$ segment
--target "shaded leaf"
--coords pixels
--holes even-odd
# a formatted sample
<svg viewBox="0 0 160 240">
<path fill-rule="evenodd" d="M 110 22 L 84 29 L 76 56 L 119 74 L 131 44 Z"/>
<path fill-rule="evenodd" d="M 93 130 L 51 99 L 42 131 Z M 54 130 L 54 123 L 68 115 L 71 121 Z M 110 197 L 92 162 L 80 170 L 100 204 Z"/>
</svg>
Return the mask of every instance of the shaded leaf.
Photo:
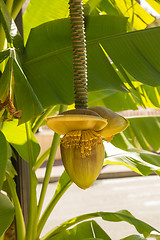
<svg viewBox="0 0 160 240">
<path fill-rule="evenodd" d="M 44 107 L 55 104 L 69 104 L 73 103 L 73 80 L 72 53 L 70 29 L 69 19 L 61 19 L 55 21 L 49 22 L 32 29 L 26 47 L 24 66 L 25 73 L 38 98 Z M 117 91 L 126 91 L 126 88 L 107 58 L 99 44 L 100 40 L 105 38 L 110 35 L 126 31 L 126 27 L 127 19 L 122 17 L 108 16 L 93 16 L 88 18 L 86 28 L 87 39 L 88 67 L 88 82 L 89 80 L 88 91 L 97 91 L 101 89 L 107 89 Z"/>
<path fill-rule="evenodd" d="M 26 122 L 34 117 L 41 114 L 43 110 L 43 108 L 36 95 L 29 83 L 26 76 L 23 71 L 21 64 L 20 59 L 16 51 L 14 55 L 13 66 L 14 81 L 13 85 L 15 96 L 17 108 L 18 110 L 22 110 L 22 116 L 20 120 L 19 121 L 20 124 Z M 25 92 L 24 90 L 25 88 Z"/>
<path fill-rule="evenodd" d="M 160 27 L 155 27 L 157 28 L 152 28 L 140 31 L 136 31 L 129 33 L 117 36 L 111 37 L 100 42 L 103 47 L 109 55 L 115 64 L 121 64 L 125 70 L 129 72 L 136 80 L 151 86 L 159 86 L 160 84 L 159 77 L 160 79 L 160 70 L 158 62 L 160 61 L 160 52 L 159 48 L 160 34 Z"/>
<path fill-rule="evenodd" d="M 5 137 L 1 131 L 0 132 L 0 190 L 1 190 L 3 183 L 5 175 L 6 167 L 7 167 L 8 153 L 7 141 L 6 141 Z"/>
<path fill-rule="evenodd" d="M 3 123 L 2 129 L 1 129 L 7 140 L 16 150 L 23 159 L 29 162 L 28 148 L 27 143 L 27 137 L 26 133 L 25 124 L 24 124 L 17 126 L 18 122 L 18 120 L 14 120 L 12 121 L 8 121 Z M 33 133 L 32 136 L 32 142 L 34 150 L 33 154 L 34 160 L 34 161 L 36 160 L 38 155 L 39 155 L 40 149 L 40 147 Z"/>
<path fill-rule="evenodd" d="M 10 86 L 11 78 L 11 68 L 12 62 L 11 64 L 12 59 L 10 58 L 9 58 L 6 65 L 5 69 L 1 77 L 0 78 L 0 99 L 3 103 L 5 101 L 8 95 Z"/>
<path fill-rule="evenodd" d="M 0 63 L 4 61 L 10 54 L 10 49 L 8 49 L 0 51 Z"/>
<path fill-rule="evenodd" d="M 160 149 L 160 136 L 159 132 L 160 122 L 160 117 L 144 116 L 146 117 L 136 117 L 128 118 L 130 124 L 127 129 L 123 132 L 119 134 L 115 135 L 112 141 L 112 144 L 122 149 L 126 150 L 130 147 L 143 149 L 149 151 L 153 150 L 155 151 L 159 151 Z"/>
<path fill-rule="evenodd" d="M 12 222 L 14 217 L 14 209 L 13 205 L 7 196 L 1 193 L 0 194 L 0 238 L 4 232 L 5 232 Z"/>
<path fill-rule="evenodd" d="M 90 92 L 88 95 L 89 103 L 89 107 L 94 106 L 103 106 L 108 108 L 114 111 L 122 111 L 130 109 L 137 110 L 137 105 L 131 93 L 115 92 L 104 90 L 97 92 Z"/>
</svg>

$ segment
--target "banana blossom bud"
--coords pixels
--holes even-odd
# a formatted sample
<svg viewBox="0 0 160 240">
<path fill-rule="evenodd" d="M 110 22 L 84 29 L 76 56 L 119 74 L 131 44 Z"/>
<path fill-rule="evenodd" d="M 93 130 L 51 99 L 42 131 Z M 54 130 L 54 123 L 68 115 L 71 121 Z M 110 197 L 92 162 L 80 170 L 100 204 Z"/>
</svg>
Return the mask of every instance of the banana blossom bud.
<svg viewBox="0 0 160 240">
<path fill-rule="evenodd" d="M 128 125 L 128 121 L 121 116 L 106 108 L 100 107 L 93 107 L 89 109 L 78 109 L 67 111 L 59 115 L 52 117 L 47 118 L 47 126 L 59 134 L 64 135 L 62 139 L 60 144 L 62 160 L 65 168 L 68 174 L 73 181 L 78 186 L 83 189 L 90 187 L 97 178 L 102 168 L 103 164 L 105 151 L 103 146 L 102 137 L 109 141 L 111 140 L 113 135 L 125 129 Z"/>
</svg>

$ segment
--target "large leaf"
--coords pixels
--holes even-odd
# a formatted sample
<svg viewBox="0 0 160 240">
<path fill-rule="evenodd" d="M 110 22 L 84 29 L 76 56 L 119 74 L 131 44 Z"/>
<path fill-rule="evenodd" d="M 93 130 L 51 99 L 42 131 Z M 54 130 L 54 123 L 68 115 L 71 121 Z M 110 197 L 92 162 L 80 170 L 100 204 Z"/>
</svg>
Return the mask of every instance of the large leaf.
<svg viewBox="0 0 160 240">
<path fill-rule="evenodd" d="M 64 18 L 68 17 L 69 13 L 69 8 L 68 1 L 64 0 L 47 0 L 49 1 L 44 0 L 38 1 L 40 0 L 30 0 L 26 11 L 23 17 L 24 31 L 24 35 L 25 43 L 31 29 L 43 23 L 53 20 Z M 83 2 L 84 4 L 89 0 L 84 0 Z M 32 21 L 29 20 L 32 19 Z"/>
<path fill-rule="evenodd" d="M 115 146 L 120 148 L 126 150 L 130 147 L 135 148 L 143 149 L 149 151 L 153 150 L 155 151 L 159 151 L 160 147 L 160 136 L 159 132 L 160 124 L 160 117 L 149 117 L 145 116 L 147 117 L 136 117 L 128 118 L 128 119 L 130 123 L 129 127 L 123 132 L 119 134 L 115 135 L 112 142 Z"/>
<path fill-rule="evenodd" d="M 3 183 L 5 175 L 5 171 L 7 166 L 8 155 L 8 151 L 7 144 L 6 140 L 2 132 L 0 130 L 0 190 L 1 190 Z"/>
<path fill-rule="evenodd" d="M 14 209 L 13 205 L 7 196 L 2 194 L 1 192 L 0 195 L 0 238 L 2 235 L 10 225 L 12 223 L 14 216 Z"/>
<path fill-rule="evenodd" d="M 70 240 L 79 240 L 86 239 L 84 240 L 90 239 L 111 240 L 111 239 L 97 223 L 93 220 L 91 221 L 89 221 L 83 222 L 77 225 L 73 228 L 69 230 L 63 231 L 61 232 L 63 233 L 58 234 L 55 236 L 50 238 L 50 240 L 65 240 L 63 239 Z"/>
<path fill-rule="evenodd" d="M 133 76 L 136 80 L 151 86 L 160 86 L 160 71 L 158 62 L 160 61 L 160 51 L 159 47 L 160 35 L 160 27 L 155 27 L 157 28 L 152 28 L 140 31 L 137 31 L 108 38 L 101 41 L 100 42 L 104 48 L 116 65 L 120 65 Z"/>
<path fill-rule="evenodd" d="M 52 230 L 52 231 L 43 239 L 48 240 L 65 230 L 78 223 L 85 220 L 92 218 L 101 217 L 103 220 L 113 222 L 119 222 L 124 221 L 134 226 L 138 232 L 144 236 L 145 237 L 149 236 L 150 233 L 154 231 L 158 233 L 160 232 L 154 228 L 146 223 L 134 217 L 129 211 L 125 210 L 120 210 L 122 211 L 114 212 L 99 212 L 91 213 L 79 216 L 75 218 L 71 219 L 66 222 L 62 224 L 58 227 Z"/>
<path fill-rule="evenodd" d="M 52 104 L 71 104 L 73 101 L 73 80 L 72 57 L 72 51 L 69 19 L 62 19 L 43 24 L 33 29 L 30 34 L 26 47 L 26 52 L 24 62 L 24 69 L 30 83 L 36 94 L 45 108 Z M 125 32 L 127 19 L 122 17 L 108 16 L 92 16 L 87 19 L 86 31 L 87 37 L 88 69 L 89 91 L 93 91 L 103 89 L 108 89 L 118 91 L 126 91 L 123 83 L 110 63 L 99 44 L 100 40 L 105 39 L 110 35 Z"/>
<path fill-rule="evenodd" d="M 89 107 L 92 106 L 103 106 L 111 109 L 114 111 L 122 111 L 130 109 L 137 110 L 137 104 L 131 93 L 117 92 L 102 90 L 103 91 L 95 92 L 90 92 L 88 95 L 89 103 Z"/>
<path fill-rule="evenodd" d="M 108 164 L 123 165 L 127 167 L 140 174 L 145 175 L 145 176 L 150 174 L 153 172 L 155 172 L 160 175 L 160 155 L 145 151 L 144 151 L 137 149 L 132 149 L 132 152 L 131 150 L 123 153 L 110 156 L 105 159 L 104 165 Z"/>
<path fill-rule="evenodd" d="M 28 148 L 27 143 L 27 138 L 25 124 L 24 124 L 17 126 L 18 122 L 17 120 L 12 120 L 14 121 L 8 121 L 3 123 L 2 129 L 1 129 L 7 140 L 17 151 L 21 157 L 25 160 L 29 162 Z M 32 133 L 32 143 L 34 150 L 33 154 L 34 160 L 35 161 L 40 151 L 40 147 L 34 135 Z"/>
</svg>

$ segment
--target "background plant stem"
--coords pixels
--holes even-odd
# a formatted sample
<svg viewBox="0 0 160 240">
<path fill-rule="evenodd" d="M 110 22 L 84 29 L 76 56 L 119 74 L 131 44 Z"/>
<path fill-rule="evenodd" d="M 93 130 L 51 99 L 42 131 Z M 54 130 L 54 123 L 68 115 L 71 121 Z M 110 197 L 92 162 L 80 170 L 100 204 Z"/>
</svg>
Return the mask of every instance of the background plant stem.
<svg viewBox="0 0 160 240">
<path fill-rule="evenodd" d="M 63 195 L 67 189 L 71 186 L 72 182 L 71 178 L 69 181 L 59 193 L 54 195 L 46 209 L 43 214 L 39 222 L 38 227 L 37 235 L 39 238 L 39 234 L 40 235 L 47 220 L 53 210 L 55 206 L 59 200 Z"/>
<path fill-rule="evenodd" d="M 49 182 L 50 178 L 51 171 L 55 160 L 55 157 L 60 140 L 60 136 L 56 133 L 54 133 L 54 134 L 51 147 L 50 153 L 47 164 L 46 169 L 45 175 L 43 183 L 42 188 L 38 205 L 37 220 L 38 222 L 42 208 L 45 196 Z M 67 106 L 65 105 L 61 105 L 60 107 L 59 114 L 67 109 Z"/>
<path fill-rule="evenodd" d="M 26 240 L 34 240 L 36 235 L 36 230 L 37 208 L 37 194 L 36 196 L 37 179 L 35 174 L 34 163 L 33 152 L 33 148 L 31 138 L 31 127 L 29 122 L 28 122 L 24 125 L 26 126 L 27 142 L 28 146 L 29 162 L 30 181 L 30 192 L 29 209 L 28 221 L 26 235 Z"/>
</svg>

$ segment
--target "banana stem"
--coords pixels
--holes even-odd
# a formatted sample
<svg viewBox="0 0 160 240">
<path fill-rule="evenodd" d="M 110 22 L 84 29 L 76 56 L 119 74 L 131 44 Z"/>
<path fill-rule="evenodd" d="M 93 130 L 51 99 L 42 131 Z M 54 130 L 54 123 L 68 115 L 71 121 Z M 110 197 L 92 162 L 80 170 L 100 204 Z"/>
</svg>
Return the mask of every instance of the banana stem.
<svg viewBox="0 0 160 240">
<path fill-rule="evenodd" d="M 37 194 L 36 196 L 37 179 L 35 173 L 34 165 L 33 148 L 31 140 L 31 127 L 29 122 L 25 123 L 27 138 L 28 152 L 29 158 L 29 162 L 30 180 L 30 194 L 29 207 L 28 224 L 27 223 L 26 239 L 24 240 L 31 240 L 35 239 L 36 232 L 37 228 L 36 230 L 37 205 Z"/>
<path fill-rule="evenodd" d="M 85 33 L 84 21 L 84 17 L 82 0 L 71 0 L 69 1 L 71 29 L 72 39 L 73 59 L 74 80 L 74 86 L 75 104 L 75 108 L 82 108 L 86 109 L 88 106 L 87 85 L 87 61 Z"/>
<path fill-rule="evenodd" d="M 38 240 L 39 237 L 43 228 L 46 223 L 46 222 L 50 215 L 57 203 L 66 191 L 71 185 L 72 184 L 72 180 L 69 180 L 68 182 L 58 194 L 55 193 L 55 194 L 51 200 L 49 204 L 45 210 L 40 220 L 38 225 L 37 236 L 37 240 Z"/>
<path fill-rule="evenodd" d="M 60 140 L 60 136 L 56 133 L 54 133 L 54 135 L 50 151 L 50 155 L 49 156 L 47 165 L 45 175 L 43 184 L 38 205 L 37 218 L 37 222 L 39 219 L 39 218 L 42 208 L 44 200 L 48 185 L 50 178 L 51 171 L 54 163 L 56 153 L 58 145 L 59 145 Z M 62 105 L 60 108 L 59 113 L 65 111 L 67 109 L 65 105 Z"/>
</svg>

